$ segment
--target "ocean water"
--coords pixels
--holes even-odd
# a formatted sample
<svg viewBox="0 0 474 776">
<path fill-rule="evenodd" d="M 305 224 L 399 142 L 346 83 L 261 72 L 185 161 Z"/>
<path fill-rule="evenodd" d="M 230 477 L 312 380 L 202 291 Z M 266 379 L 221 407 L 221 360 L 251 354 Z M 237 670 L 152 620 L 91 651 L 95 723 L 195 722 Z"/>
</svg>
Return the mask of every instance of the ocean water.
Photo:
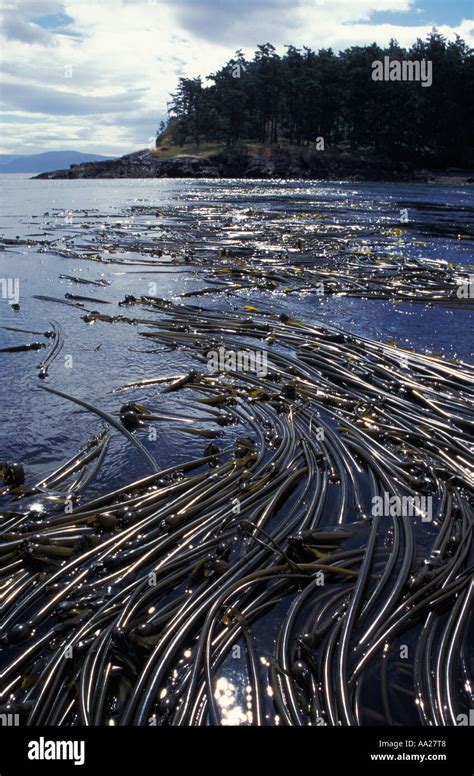
<svg viewBox="0 0 474 776">
<path fill-rule="evenodd" d="M 44 332 L 56 321 L 63 329 L 64 349 L 51 368 L 47 384 L 116 413 L 124 400 L 158 401 L 157 392 L 148 390 L 116 394 L 113 389 L 136 379 L 180 372 L 190 368 L 181 353 L 145 353 L 149 348 L 137 336 L 137 327 L 115 324 L 85 324 L 82 309 L 33 298 L 37 294 L 61 298 L 68 292 L 110 301 L 106 306 L 84 302 L 85 310 L 99 309 L 113 316 L 124 309 L 117 306 L 125 294 L 152 294 L 178 302 L 180 293 L 208 285 L 199 270 L 162 264 L 175 252 L 191 249 L 198 257 L 234 244 L 261 251 L 263 262 L 288 246 L 288 237 L 311 241 L 312 249 L 327 257 L 329 250 L 341 258 L 355 250 L 388 252 L 392 255 L 451 262 L 467 267 L 473 263 L 474 207 L 472 188 L 419 184 L 222 180 L 32 180 L 26 175 L 7 175 L 2 180 L 0 231 L 4 238 L 37 241 L 31 245 L 8 245 L 0 254 L 0 278 L 19 281 L 20 311 L 13 311 L 8 299 L 0 298 L 0 326 Z M 472 312 L 466 309 L 345 297 L 285 294 L 279 289 L 236 293 L 232 298 L 232 305 L 257 304 L 316 324 L 328 322 L 345 330 L 383 341 L 395 341 L 419 351 L 472 361 Z M 31 481 L 51 470 L 72 455 L 98 427 L 98 417 L 41 390 L 37 367 L 46 351 L 0 354 L 2 423 L 1 430 L 2 460 L 22 460 Z M 117 434 L 95 487 L 100 490 L 106 481 L 110 487 L 141 471 L 141 459 Z M 170 432 L 154 443 L 153 453 L 163 468 L 202 453 L 203 441 Z M 44 339 L 35 335 L 0 328 L 0 347 L 5 347 Z M 140 244 L 152 242 L 165 254 L 155 272 L 152 257 L 146 254 L 147 266 L 141 265 Z M 211 294 L 188 301 L 229 310 L 229 298 Z M 58 277 L 62 274 L 110 282 L 109 286 L 77 285 Z M 179 411 L 179 396 L 172 395 L 159 407 L 168 411 Z M 95 248 L 104 260 L 125 259 L 128 264 L 104 263 L 88 258 Z M 108 255 L 101 250 L 103 235 L 115 246 Z M 400 223 L 403 210 L 409 221 Z"/>
<path fill-rule="evenodd" d="M 224 265 L 229 250 L 235 263 L 241 257 L 257 256 L 256 264 L 267 268 L 284 255 L 353 271 L 373 260 L 395 264 L 402 278 L 405 258 L 443 270 L 448 264 L 460 265 L 470 272 L 474 234 L 474 204 L 470 187 L 299 181 L 180 180 L 40 181 L 13 174 L 2 180 L 0 227 L 3 247 L 0 253 L 0 349 L 35 342 L 49 343 L 48 350 L 1 353 L 1 460 L 22 462 L 29 485 L 63 464 L 102 426 L 97 415 L 41 389 L 46 384 L 117 415 L 124 401 L 138 401 L 160 414 L 194 413 L 180 392 L 161 394 L 159 385 L 123 390 L 125 384 L 150 378 L 181 374 L 196 366 L 186 351 L 158 346 L 139 335 L 148 329 L 134 318 L 156 320 L 162 313 L 144 306 L 119 306 L 126 295 L 157 296 L 172 302 L 243 313 L 248 305 L 309 322 L 332 326 L 382 342 L 394 342 L 420 352 L 472 362 L 472 311 L 468 308 L 421 303 L 422 288 L 414 288 L 414 302 L 290 292 L 280 284 L 264 288 L 234 288 L 227 293 L 213 291 L 213 267 Z M 140 455 L 115 429 L 96 480 L 84 491 L 88 500 L 149 473 Z M 164 469 L 203 455 L 209 440 L 156 423 L 157 437 L 151 438 L 143 428 L 136 435 Z M 288 594 L 254 630 L 270 657 L 276 628 L 291 600 Z M 382 668 L 376 661 L 367 673 L 363 695 L 369 700 L 361 722 L 373 725 L 382 718 L 370 714 L 372 704 L 377 713 L 377 686 Z M 42 335 L 55 327 L 62 350 L 51 365 L 46 381 L 40 380 L 38 366 L 53 344 Z M 396 698 L 398 718 L 417 723 L 412 677 L 408 679 L 409 692 Z M 245 668 L 226 665 L 226 680 L 241 696 L 244 709 Z M 433 530 L 417 531 L 417 551 L 427 552 Z M 222 431 L 227 443 L 249 431 L 237 423 Z M 128 319 L 90 322 L 86 314 L 94 310 Z M 205 295 L 183 298 L 181 294 L 211 287 Z M 400 682 L 395 664 L 388 673 L 388 683 Z M 73 304 L 68 293 L 90 298 Z M 80 285 L 63 276 L 72 276 L 90 282 Z M 325 513 L 330 513 L 333 495 L 327 498 Z M 410 646 L 417 634 L 407 633 Z"/>
</svg>

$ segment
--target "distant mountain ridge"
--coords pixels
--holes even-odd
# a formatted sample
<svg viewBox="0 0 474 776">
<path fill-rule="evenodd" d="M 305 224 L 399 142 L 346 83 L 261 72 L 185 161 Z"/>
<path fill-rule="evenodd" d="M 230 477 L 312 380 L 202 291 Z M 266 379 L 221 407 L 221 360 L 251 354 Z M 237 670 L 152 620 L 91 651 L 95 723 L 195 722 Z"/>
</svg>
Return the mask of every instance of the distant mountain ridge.
<svg viewBox="0 0 474 776">
<path fill-rule="evenodd" d="M 72 164 L 79 164 L 89 162 L 97 162 L 110 160 L 116 157 L 85 153 L 69 150 L 64 151 L 52 151 L 29 155 L 0 154 L 0 174 L 11 173 L 40 173 L 52 171 L 61 168 L 68 168 Z"/>
</svg>

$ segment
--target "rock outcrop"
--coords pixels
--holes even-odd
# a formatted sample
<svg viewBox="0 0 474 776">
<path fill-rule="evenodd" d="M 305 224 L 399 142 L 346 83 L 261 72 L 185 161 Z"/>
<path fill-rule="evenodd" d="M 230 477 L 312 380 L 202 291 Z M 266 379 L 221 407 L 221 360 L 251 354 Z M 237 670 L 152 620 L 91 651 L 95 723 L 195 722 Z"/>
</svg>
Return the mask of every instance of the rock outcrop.
<svg viewBox="0 0 474 776">
<path fill-rule="evenodd" d="M 167 160 L 160 160 L 157 155 L 148 150 L 144 150 L 123 156 L 115 160 L 103 162 L 95 162 L 73 165 L 69 169 L 47 172 L 35 177 L 47 179 L 67 178 L 71 179 L 86 178 L 123 178 L 192 177 L 219 177 L 219 169 L 207 158 L 188 156 L 177 157 Z"/>
<path fill-rule="evenodd" d="M 43 173 L 34 177 L 42 179 L 115 178 L 225 178 L 276 179 L 406 181 L 428 181 L 436 178 L 427 171 L 420 171 L 403 162 L 396 163 L 373 155 L 352 155 L 348 152 L 330 150 L 318 152 L 312 149 L 289 149 L 277 146 L 255 150 L 251 147 L 228 149 L 206 156 L 179 155 L 169 159 L 160 159 L 160 155 L 147 149 L 126 155 L 114 160 L 73 165 L 68 169 Z"/>
</svg>

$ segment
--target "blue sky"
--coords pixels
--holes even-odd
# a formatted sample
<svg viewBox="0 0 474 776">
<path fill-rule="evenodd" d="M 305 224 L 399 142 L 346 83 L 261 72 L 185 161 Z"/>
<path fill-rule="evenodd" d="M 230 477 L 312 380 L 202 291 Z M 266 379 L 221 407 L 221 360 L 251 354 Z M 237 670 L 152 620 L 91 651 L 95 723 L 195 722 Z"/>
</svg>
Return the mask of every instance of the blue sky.
<svg viewBox="0 0 474 776">
<path fill-rule="evenodd" d="M 381 11 L 374 14 L 372 18 L 374 23 L 378 24 L 386 22 L 404 25 L 421 24 L 437 24 L 441 22 L 448 25 L 455 27 L 459 25 L 463 19 L 473 18 L 474 12 L 474 0 L 458 0 L 454 2 L 450 0 L 428 0 L 426 3 L 421 0 L 412 4 L 412 8 L 408 11 L 402 13 Z"/>
<path fill-rule="evenodd" d="M 434 25 L 450 39 L 457 33 L 474 47 L 474 3 L 463 0 L 77 0 L 0 0 L 2 60 L 0 95 L 1 124 L 0 153 L 30 153 L 58 149 L 69 149 L 108 154 L 122 154 L 150 145 L 160 120 L 166 116 L 166 102 L 180 75 L 204 76 L 223 65 L 238 48 L 250 57 L 258 44 L 271 41 L 282 54 L 285 44 L 340 50 L 352 45 L 363 45 L 375 41 L 383 46 L 393 37 L 406 47 L 427 34 Z"/>
</svg>

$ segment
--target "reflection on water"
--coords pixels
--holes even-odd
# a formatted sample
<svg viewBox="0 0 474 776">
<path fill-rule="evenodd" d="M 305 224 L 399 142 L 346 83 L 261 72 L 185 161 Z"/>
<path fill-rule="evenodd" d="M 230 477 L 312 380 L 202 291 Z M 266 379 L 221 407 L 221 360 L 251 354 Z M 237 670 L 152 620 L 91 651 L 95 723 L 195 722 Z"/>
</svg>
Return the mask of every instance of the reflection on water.
<svg viewBox="0 0 474 776">
<path fill-rule="evenodd" d="M 403 259 L 469 265 L 472 260 L 473 210 L 468 189 L 420 185 L 253 181 L 114 180 L 37 181 L 13 174 L 3 180 L 1 231 L 6 240 L 29 240 L 31 244 L 8 245 L 0 255 L 0 277 L 19 277 L 21 292 L 20 312 L 14 312 L 5 298 L 0 305 L 0 343 L 10 347 L 35 338 L 11 329 L 50 330 L 54 320 L 61 329 L 65 346 L 51 369 L 55 387 L 86 398 L 109 412 L 118 410 L 112 388 L 164 370 L 179 373 L 184 363 L 179 351 L 138 345 L 134 326 L 88 325 L 80 319 L 82 308 L 114 315 L 124 311 L 117 304 L 127 294 L 138 296 L 149 294 L 179 302 L 181 294 L 209 287 L 211 291 L 188 301 L 226 310 L 247 305 L 279 311 L 311 323 L 328 323 L 353 332 L 431 354 L 471 361 L 470 325 L 473 317 L 469 310 L 332 294 L 288 293 L 289 281 L 255 284 L 249 289 L 241 278 L 231 292 L 215 293 L 206 275 L 206 262 L 231 261 L 221 254 L 230 248 L 236 261 L 248 262 L 254 254 L 254 269 L 275 263 L 282 254 L 302 263 L 307 252 L 326 262 L 339 261 L 351 266 L 348 278 L 370 258 L 373 272 Z M 1 390 L 8 409 L 2 425 L 6 457 L 25 460 L 35 475 L 42 476 L 65 455 L 71 454 L 91 432 L 86 414 L 54 399 L 48 400 L 35 388 L 38 360 L 36 352 L 0 354 L 4 377 Z M 185 458 L 180 435 L 170 431 L 158 450 L 159 465 Z M 121 481 L 126 441 L 116 440 L 110 449 L 109 485 Z M 107 305 L 70 299 L 67 306 L 33 296 L 63 298 L 67 294 L 107 300 Z M 198 439 L 187 438 L 186 456 L 200 449 Z M 408 211 L 408 222 L 400 222 L 400 210 Z M 179 410 L 170 399 L 167 411 Z M 135 468 L 133 452 L 127 466 Z M 291 287 L 298 288 L 297 271 Z"/>
<path fill-rule="evenodd" d="M 474 214 L 467 191 L 428 186 L 236 181 L 33 181 L 11 176 L 7 181 L 2 228 L 5 239 L 0 276 L 19 278 L 21 292 L 20 309 L 15 311 L 4 297 L 0 306 L 1 342 L 12 347 L 53 328 L 64 348 L 50 364 L 48 381 L 55 387 L 91 402 L 117 417 L 125 400 L 151 406 L 163 416 L 177 416 L 181 425 L 193 422 L 197 437 L 184 436 L 177 424 L 157 425 L 153 439 L 141 425 L 135 435 L 150 445 L 159 470 L 202 456 L 207 423 L 191 401 L 183 418 L 180 393 L 159 393 L 159 381 L 165 374 L 178 376 L 190 368 L 184 349 L 175 344 L 176 332 L 198 338 L 199 332 L 177 318 L 175 333 L 162 331 L 158 346 L 149 335 L 149 320 L 156 320 L 156 311 L 134 304 L 134 297 L 152 296 L 179 304 L 205 304 L 208 309 L 251 315 L 253 311 L 275 311 L 288 319 L 336 325 L 346 330 L 382 341 L 390 357 L 397 345 L 450 358 L 470 359 L 469 310 L 456 305 L 438 304 L 437 287 L 456 277 L 451 263 L 468 268 L 474 228 Z M 29 352 L 1 353 L 4 457 L 23 462 L 31 482 L 65 461 L 97 428 L 90 414 L 38 389 L 38 355 Z M 233 674 L 227 663 L 214 683 L 214 699 L 223 725 L 254 725 L 255 689 L 240 679 L 248 667 L 240 665 Z M 103 465 L 88 489 L 89 498 L 143 475 L 141 456 L 115 433 Z M 278 697 L 268 679 L 276 661 L 260 657 L 266 723 L 279 724 Z M 173 668 L 168 686 L 159 689 L 158 699 L 171 705 L 182 674 Z M 191 584 L 182 591 L 184 599 L 210 573 L 205 561 L 192 567 Z M 358 415 L 367 432 L 377 433 L 379 421 L 371 420 L 371 406 Z M 315 294 L 310 282 L 322 277 L 332 293 Z M 241 427 L 226 428 L 226 444 L 243 434 Z M 180 666 L 195 657 L 194 648 L 183 650 Z M 154 648 L 156 633 L 151 633 L 149 642 L 137 640 L 138 647 Z M 269 625 L 261 640 L 271 645 L 274 635 Z M 29 507 L 32 513 L 44 511 L 40 498 Z M 388 530 L 385 548 L 400 538 Z M 300 705 L 306 703 L 303 671 Z M 146 390 L 140 383 L 144 376 L 153 380 Z M 328 488 L 328 512 L 332 504 L 331 482 Z M 356 371 L 362 360 L 360 353 L 352 365 Z M 285 683 L 284 670 L 274 684 Z M 271 330 L 264 342 L 273 345 Z M 400 209 L 409 215 L 400 223 Z M 391 293 L 380 294 L 388 283 Z"/>
<path fill-rule="evenodd" d="M 216 682 L 214 696 L 222 717 L 222 724 L 228 726 L 237 726 L 245 723 L 252 724 L 251 700 L 251 696 L 247 690 L 246 711 L 240 704 L 238 700 L 238 691 L 236 685 L 224 677 L 220 677 Z M 250 686 L 246 689 L 251 691 Z"/>
</svg>

